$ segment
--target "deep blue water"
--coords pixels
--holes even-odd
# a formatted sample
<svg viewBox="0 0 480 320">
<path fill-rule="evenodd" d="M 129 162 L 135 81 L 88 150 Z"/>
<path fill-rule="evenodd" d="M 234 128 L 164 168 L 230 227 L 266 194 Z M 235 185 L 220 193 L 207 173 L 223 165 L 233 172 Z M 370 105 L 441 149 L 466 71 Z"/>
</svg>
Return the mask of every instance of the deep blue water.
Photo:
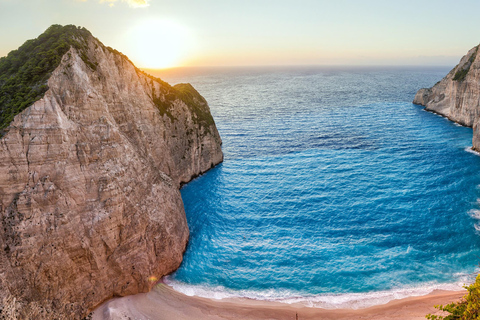
<svg viewBox="0 0 480 320">
<path fill-rule="evenodd" d="M 472 280 L 480 260 L 480 235 L 475 226 L 480 218 L 480 157 L 467 150 L 471 143 L 472 129 L 462 127 L 411 103 L 417 89 L 432 85 L 448 72 L 450 68 L 303 68 L 184 69 L 179 73 L 159 74 L 170 83 L 191 82 L 208 101 L 223 140 L 224 163 L 186 185 L 181 190 L 191 234 L 190 241 L 181 266 L 167 281 L 184 293 L 216 297 L 241 296 L 290 302 L 298 301 L 325 307 L 351 306 L 355 308 L 387 301 L 396 297 L 423 294 L 436 288 L 454 288 Z"/>
</svg>

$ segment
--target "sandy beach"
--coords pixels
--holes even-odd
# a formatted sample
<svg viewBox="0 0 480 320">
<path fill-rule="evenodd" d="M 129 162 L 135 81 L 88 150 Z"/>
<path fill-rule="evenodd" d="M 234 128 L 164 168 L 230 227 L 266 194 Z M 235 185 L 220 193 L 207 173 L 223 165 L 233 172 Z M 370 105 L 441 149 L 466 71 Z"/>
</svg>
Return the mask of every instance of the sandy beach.
<svg viewBox="0 0 480 320">
<path fill-rule="evenodd" d="M 349 309 L 331 309 L 311 308 L 300 305 L 243 299 L 235 299 L 213 300 L 205 298 L 188 296 L 175 291 L 167 285 L 161 283 L 149 293 L 140 294 L 109 300 L 96 309 L 93 314 L 93 320 L 112 319 L 147 320 L 183 320 L 192 319 L 199 320 L 242 319 L 246 320 L 251 319 L 305 320 L 310 319 L 370 319 L 374 320 L 389 319 L 425 319 L 425 315 L 429 313 L 436 314 L 442 314 L 433 307 L 438 304 L 446 304 L 460 299 L 467 291 L 445 291 L 437 290 L 428 295 L 391 301 L 386 304 L 357 310 Z"/>
</svg>

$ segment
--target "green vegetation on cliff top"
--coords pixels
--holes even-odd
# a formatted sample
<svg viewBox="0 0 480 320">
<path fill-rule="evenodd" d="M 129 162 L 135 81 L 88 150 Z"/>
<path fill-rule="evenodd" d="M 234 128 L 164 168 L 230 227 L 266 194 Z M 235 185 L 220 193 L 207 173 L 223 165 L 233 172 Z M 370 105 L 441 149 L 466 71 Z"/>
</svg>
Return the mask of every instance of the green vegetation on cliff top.
<svg viewBox="0 0 480 320">
<path fill-rule="evenodd" d="M 183 83 L 172 86 L 160 79 L 150 75 L 138 69 L 137 70 L 149 78 L 153 81 L 159 82 L 161 85 L 161 95 L 157 95 L 152 90 L 152 95 L 153 101 L 162 115 L 166 114 L 173 122 L 175 119 L 171 111 L 173 107 L 173 102 L 177 99 L 182 100 L 189 108 L 192 112 L 193 117 L 193 121 L 203 127 L 208 131 L 210 131 L 210 126 L 214 124 L 214 119 L 209 110 L 207 101 L 201 95 L 190 83 Z"/>
<path fill-rule="evenodd" d="M 214 124 L 214 120 L 209 110 L 207 102 L 190 83 L 182 83 L 181 84 L 177 84 L 173 87 L 177 92 L 181 100 L 185 102 L 187 106 L 189 106 L 193 112 L 194 116 L 194 120 L 208 129 L 208 127 Z"/>
<path fill-rule="evenodd" d="M 476 57 L 478 51 L 478 47 L 480 46 L 477 46 L 475 50 L 470 57 L 468 61 L 461 69 L 456 72 L 454 77 L 453 80 L 456 81 L 461 82 L 465 79 L 467 75 L 470 70 L 470 68 Z"/>
<path fill-rule="evenodd" d="M 36 101 L 41 98 L 48 89 L 47 82 L 52 72 L 56 69 L 60 62 L 62 57 L 72 46 L 78 49 L 82 49 L 86 44 L 87 37 L 91 36 L 90 32 L 84 28 L 77 27 L 72 25 L 65 26 L 53 25 L 37 38 L 27 41 L 18 49 L 12 51 L 5 57 L 0 58 L 0 137 L 3 131 L 13 120 L 14 116 L 21 112 Z M 86 57 L 85 53 L 82 58 L 90 67 L 94 66 Z"/>
<path fill-rule="evenodd" d="M 91 70 L 96 71 L 97 63 L 90 61 L 87 53 L 88 39 L 93 37 L 87 29 L 70 25 L 65 26 L 53 25 L 37 38 L 26 41 L 19 49 L 11 51 L 6 57 L 0 58 L 0 137 L 4 134 L 5 130 L 13 120 L 15 116 L 43 97 L 48 88 L 47 82 L 53 71 L 58 67 L 64 54 L 72 47 L 78 50 L 83 61 Z M 175 120 L 171 112 L 175 100 L 180 99 L 190 108 L 193 114 L 193 120 L 208 130 L 214 122 L 204 98 L 189 84 L 180 84 L 173 87 L 167 83 L 142 71 L 135 67 L 138 72 L 161 84 L 159 96 L 152 93 L 153 101 L 162 115 L 166 114 L 171 120 Z M 113 48 L 105 47 L 111 52 L 121 56 L 131 63 L 127 57 Z"/>
</svg>

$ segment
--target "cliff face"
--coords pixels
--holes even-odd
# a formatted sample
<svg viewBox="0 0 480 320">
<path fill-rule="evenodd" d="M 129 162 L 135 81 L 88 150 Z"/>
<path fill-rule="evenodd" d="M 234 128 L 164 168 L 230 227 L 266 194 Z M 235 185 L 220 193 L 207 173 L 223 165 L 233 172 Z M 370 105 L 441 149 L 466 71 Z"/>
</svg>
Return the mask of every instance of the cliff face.
<svg viewBox="0 0 480 320">
<path fill-rule="evenodd" d="M 442 115 L 447 117 L 451 120 L 466 126 L 473 127 L 474 134 L 473 141 L 473 148 L 480 151 L 480 128 L 478 124 L 478 120 L 480 115 L 480 57 L 479 46 L 473 48 L 462 58 L 457 66 L 453 69 L 440 81 L 431 88 L 420 89 L 415 96 L 413 103 L 425 106 L 425 109 Z"/>
<path fill-rule="evenodd" d="M 113 296 L 121 296 L 149 291 L 158 278 L 179 268 L 188 239 L 188 231 L 179 186 L 222 161 L 221 140 L 205 100 L 188 84 L 173 87 L 140 71 L 124 56 L 104 46 L 90 34 L 83 40 L 84 46 L 81 50 L 72 46 L 48 79 L 48 88 L 43 97 L 17 115 L 0 141 L 0 302 L 4 301 L 4 310 L 17 308 L 17 317 L 50 319 L 55 316 L 71 319 L 81 318 L 97 305 Z"/>
</svg>

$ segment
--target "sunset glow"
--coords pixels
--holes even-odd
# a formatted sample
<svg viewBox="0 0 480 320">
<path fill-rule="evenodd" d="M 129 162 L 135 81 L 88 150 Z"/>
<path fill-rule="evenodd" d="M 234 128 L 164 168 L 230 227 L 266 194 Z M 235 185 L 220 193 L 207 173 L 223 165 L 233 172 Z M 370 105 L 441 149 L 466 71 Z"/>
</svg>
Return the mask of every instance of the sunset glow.
<svg viewBox="0 0 480 320">
<path fill-rule="evenodd" d="M 409 0 L 401 1 L 368 0 L 364 1 L 344 0 L 340 1 L 318 0 L 306 0 L 300 4 L 294 0 L 264 1 L 197 1 L 185 0 L 171 1 L 149 0 L 73 0 L 51 1 L 25 0 L 0 0 L 0 38 L 0 57 L 17 48 L 27 39 L 34 38 L 53 24 L 84 26 L 105 44 L 125 54 L 140 68 L 154 68 L 204 66 L 318 65 L 431 65 L 454 66 L 467 50 L 478 43 L 478 30 L 480 22 L 476 15 L 480 7 L 480 2 L 472 0 L 441 1 L 433 9 L 430 2 Z M 462 23 L 444 23 L 444 21 L 462 21 Z"/>
<path fill-rule="evenodd" d="M 134 25 L 127 33 L 125 41 L 130 44 L 125 52 L 138 67 L 155 69 L 172 67 L 180 65 L 188 54 L 188 50 L 192 47 L 193 43 L 192 38 L 187 29 L 181 25 L 173 21 L 167 20 L 147 20 Z"/>
</svg>

